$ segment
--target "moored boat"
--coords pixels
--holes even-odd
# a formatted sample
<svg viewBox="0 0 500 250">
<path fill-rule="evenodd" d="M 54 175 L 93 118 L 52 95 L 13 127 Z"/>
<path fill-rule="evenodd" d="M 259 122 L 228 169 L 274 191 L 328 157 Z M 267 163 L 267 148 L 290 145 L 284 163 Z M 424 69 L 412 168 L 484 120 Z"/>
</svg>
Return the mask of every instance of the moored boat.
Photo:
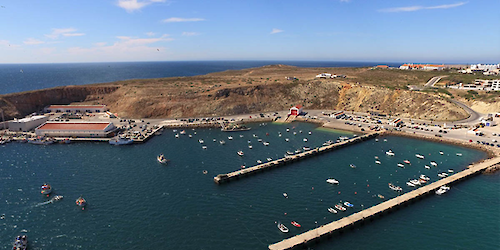
<svg viewBox="0 0 500 250">
<path fill-rule="evenodd" d="M 404 160 L 403 162 L 407 164 L 411 164 L 409 160 Z"/>
<path fill-rule="evenodd" d="M 169 160 L 165 158 L 163 154 L 159 154 L 161 155 L 157 156 L 157 161 L 162 164 L 167 164 Z"/>
<path fill-rule="evenodd" d="M 243 150 L 242 152 L 241 150 L 236 153 L 240 156 L 244 156 Z"/>
<path fill-rule="evenodd" d="M 17 236 L 13 244 L 13 250 L 26 250 L 27 248 L 28 243 L 27 236 L 25 235 L 20 235 L 18 236 Z"/>
<path fill-rule="evenodd" d="M 44 183 L 41 187 L 41 194 L 48 195 L 50 194 L 52 190 L 51 189 L 51 185 L 46 183 Z"/>
<path fill-rule="evenodd" d="M 378 160 L 376 160 L 375 162 L 376 164 L 380 164 L 382 163 Z"/>
<path fill-rule="evenodd" d="M 438 177 L 444 178 L 448 176 L 448 174 L 444 172 L 442 173 L 438 173 L 438 175 L 437 173 Z"/>
<path fill-rule="evenodd" d="M 347 201 L 345 201 L 344 204 L 346 207 L 353 207 L 354 205 Z"/>
<path fill-rule="evenodd" d="M 76 205 L 82 207 L 82 208 L 86 206 L 86 200 L 81 196 L 75 201 L 76 203 Z"/>
<path fill-rule="evenodd" d="M 426 157 L 420 154 L 415 154 L 416 157 L 422 159 L 423 159 L 425 158 Z"/>
<path fill-rule="evenodd" d="M 403 168 L 405 167 L 405 165 L 401 163 L 398 163 L 397 166 Z"/>
<path fill-rule="evenodd" d="M 330 178 L 326 180 L 327 183 L 334 184 L 339 184 L 339 180 L 338 182 L 337 180 L 333 178 Z"/>
<path fill-rule="evenodd" d="M 129 145 L 133 143 L 134 143 L 134 141 L 133 139 L 129 139 L 124 137 L 116 137 L 109 140 L 109 144 L 114 145 Z"/>
<path fill-rule="evenodd" d="M 390 148 L 386 153 L 385 151 L 386 155 L 390 156 L 394 156 L 395 154 Z"/>
<path fill-rule="evenodd" d="M 291 221 L 291 224 L 296 227 L 299 228 L 302 226 L 297 222 L 295 221 Z"/>
<path fill-rule="evenodd" d="M 225 143 L 225 142 L 226 141 L 222 140 L 218 142 L 222 145 L 226 144 Z"/>
<path fill-rule="evenodd" d="M 431 161 L 430 164 L 434 166 L 435 166 L 439 165 L 434 161 Z"/>
<path fill-rule="evenodd" d="M 388 185 L 391 190 L 398 191 L 398 192 L 402 191 L 402 188 L 398 186 L 393 185 L 392 183 L 388 183 Z"/>
<path fill-rule="evenodd" d="M 435 193 L 438 195 L 441 195 L 445 193 L 450 190 L 450 187 L 446 186 L 441 186 L 438 190 L 437 189 Z"/>
<path fill-rule="evenodd" d="M 330 213 L 336 214 L 337 212 L 337 210 L 333 209 L 335 208 L 329 207 L 328 210 Z"/>
<path fill-rule="evenodd" d="M 346 211 L 346 208 L 344 207 L 340 204 L 336 204 L 335 207 L 337 209 L 341 211 Z"/>
<path fill-rule="evenodd" d="M 289 231 L 289 230 L 284 224 L 280 223 L 278 223 L 277 227 L 278 227 L 280 231 L 284 233 L 288 233 Z"/>
<path fill-rule="evenodd" d="M 423 174 L 421 174 L 420 177 L 421 180 L 429 181 L 430 179 L 430 178 Z"/>
</svg>

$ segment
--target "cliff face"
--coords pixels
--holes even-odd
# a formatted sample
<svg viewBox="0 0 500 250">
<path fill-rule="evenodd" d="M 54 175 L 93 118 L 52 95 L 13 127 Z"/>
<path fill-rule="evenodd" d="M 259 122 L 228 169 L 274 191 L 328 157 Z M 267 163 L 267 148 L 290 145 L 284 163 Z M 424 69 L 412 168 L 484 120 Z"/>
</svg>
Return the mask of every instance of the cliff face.
<svg viewBox="0 0 500 250">
<path fill-rule="evenodd" d="M 41 90 L 17 93 L 12 94 L 0 95 L 0 107 L 4 112 L 5 119 L 19 118 L 40 110 L 49 105 L 54 104 L 69 104 L 74 102 L 91 101 L 96 101 L 119 88 L 119 86 L 67 86 Z"/>
</svg>

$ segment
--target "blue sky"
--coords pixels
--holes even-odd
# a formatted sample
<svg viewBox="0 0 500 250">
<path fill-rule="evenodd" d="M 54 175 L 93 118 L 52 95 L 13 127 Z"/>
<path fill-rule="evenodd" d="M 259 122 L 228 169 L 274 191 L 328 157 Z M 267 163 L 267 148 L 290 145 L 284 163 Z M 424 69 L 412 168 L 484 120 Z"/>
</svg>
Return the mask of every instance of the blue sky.
<svg viewBox="0 0 500 250">
<path fill-rule="evenodd" d="M 80 1 L 59 0 L 0 0 L 0 63 L 104 62 L 125 61 L 233 60 L 307 60 L 454 63 L 500 63 L 500 0 L 465 1 L 445 0 L 406 1 L 350 0 L 311 0 L 307 1 L 281 0 L 95 0 Z"/>
</svg>

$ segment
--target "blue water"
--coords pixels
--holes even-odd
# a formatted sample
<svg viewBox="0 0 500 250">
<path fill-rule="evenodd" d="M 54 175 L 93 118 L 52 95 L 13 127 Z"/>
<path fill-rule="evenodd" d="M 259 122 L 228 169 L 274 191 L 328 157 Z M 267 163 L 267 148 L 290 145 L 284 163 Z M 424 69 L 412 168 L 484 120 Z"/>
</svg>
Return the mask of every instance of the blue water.
<svg viewBox="0 0 500 250">
<path fill-rule="evenodd" d="M 154 78 L 201 75 L 213 72 L 229 70 L 236 70 L 274 64 L 283 64 L 304 67 L 352 67 L 373 66 L 380 63 L 374 62 L 335 62 L 321 61 L 317 62 L 311 61 L 189 61 L 185 62 L 124 62 L 102 63 L 76 63 L 54 64 L 0 64 L 0 94 L 4 94 L 69 85 L 78 85 L 109 82 L 122 80 Z M 387 64 L 394 67 L 400 64 Z"/>
<path fill-rule="evenodd" d="M 439 172 L 452 168 L 456 171 L 462 170 L 469 164 L 485 157 L 485 153 L 476 150 L 400 137 L 387 137 L 387 142 L 371 140 L 221 185 L 213 183 L 213 176 L 255 164 L 258 159 L 282 157 L 285 152 L 307 145 L 313 147 L 342 135 L 351 136 L 351 133 L 319 129 L 314 124 L 295 123 L 285 125 L 269 124 L 262 126 L 251 124 L 252 131 L 225 133 L 215 129 L 186 130 L 194 137 L 182 136 L 176 140 L 171 129 L 143 144 L 118 147 L 102 143 L 80 143 L 44 146 L 12 143 L 0 147 L 0 213 L 6 216 L 0 222 L 0 249 L 9 249 L 9 242 L 22 232 L 26 232 L 30 240 L 30 249 L 144 249 L 218 249 L 267 249 L 268 245 L 382 202 L 376 195 L 381 193 L 387 200 L 398 195 L 387 187 L 388 182 L 398 183 L 406 191 L 412 190 L 404 184 L 407 180 L 423 173 L 435 181 Z M 382 249 L 415 246 L 433 249 L 499 249 L 500 217 L 498 213 L 500 205 L 499 178 L 497 174 L 478 176 L 453 186 L 450 192 L 442 196 L 432 195 L 356 229 L 315 246 L 314 249 Z M 65 197 L 62 201 L 41 205 L 49 199 L 40 195 L 39 186 L 45 182 L 51 183 L 54 193 Z M 342 200 L 354 203 L 354 208 L 331 215 L 326 209 Z M 88 206 L 83 212 L 73 203 L 81 194 L 88 200 Z M 171 161 L 167 166 L 159 165 L 154 157 L 163 152 Z M 284 223 L 291 229 L 288 234 L 280 233 L 275 224 L 276 220 Z M 395 165 L 405 159 L 411 160 L 411 166 L 401 169 Z M 440 165 L 428 170 L 423 167 L 433 159 Z M 340 180 L 340 185 L 329 185 L 325 180 L 330 177 Z M 303 225 L 301 229 L 294 228 L 289 224 L 294 219 Z M 396 151 L 396 157 L 388 157 L 383 153 L 389 149 Z M 271 144 L 267 147 L 258 142 L 254 134 Z M 415 158 L 415 153 L 426 155 L 425 161 Z M 203 139 L 208 148 L 204 150 L 197 139 Z M 381 166 L 374 163 L 374 156 L 380 156 Z M 241 158 L 235 153 L 242 149 L 246 154 Z M 226 140 L 226 145 L 219 145 L 218 140 Z M 254 149 L 247 148 L 249 139 Z M 288 193 L 288 200 L 283 197 L 282 192 Z M 355 164 L 357 168 L 351 169 L 348 164 Z M 458 151 L 463 157 L 455 156 Z"/>
</svg>

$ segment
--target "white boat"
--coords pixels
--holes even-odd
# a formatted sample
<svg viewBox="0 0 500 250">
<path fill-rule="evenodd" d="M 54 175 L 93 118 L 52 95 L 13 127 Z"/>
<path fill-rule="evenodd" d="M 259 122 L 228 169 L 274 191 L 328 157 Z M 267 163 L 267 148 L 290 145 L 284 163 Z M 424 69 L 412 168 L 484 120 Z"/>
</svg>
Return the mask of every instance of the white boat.
<svg viewBox="0 0 500 250">
<path fill-rule="evenodd" d="M 328 207 L 328 210 L 330 213 L 337 214 L 337 210 L 333 209 L 335 208 L 330 207 L 329 209 Z"/>
<path fill-rule="evenodd" d="M 283 195 L 285 198 L 289 198 L 288 197 L 287 193 L 283 193 Z"/>
<path fill-rule="evenodd" d="M 425 158 L 426 157 L 420 154 L 415 154 L 416 157 L 422 159 L 423 159 Z"/>
<path fill-rule="evenodd" d="M 233 138 L 234 137 L 230 136 L 229 135 L 228 140 L 232 140 Z"/>
<path fill-rule="evenodd" d="M 273 160 L 272 158 L 268 157 L 267 160 L 269 162 Z"/>
<path fill-rule="evenodd" d="M 200 144 L 203 144 L 204 142 L 204 140 L 202 139 L 200 139 L 198 140 Z"/>
<path fill-rule="evenodd" d="M 262 161 L 260 160 L 255 161 L 259 164 L 262 164 Z"/>
<path fill-rule="evenodd" d="M 180 133 L 181 135 L 185 135 L 186 134 L 185 130 L 181 130 Z"/>
<path fill-rule="evenodd" d="M 422 180 L 429 181 L 430 179 L 430 178 L 423 174 L 421 174 L 419 178 Z"/>
<path fill-rule="evenodd" d="M 380 164 L 382 163 L 378 160 L 376 160 L 375 162 L 376 164 Z"/>
<path fill-rule="evenodd" d="M 456 153 L 457 156 L 462 156 L 462 153 Z"/>
<path fill-rule="evenodd" d="M 207 146 L 203 145 L 202 148 L 203 149 L 207 149 Z"/>
<path fill-rule="evenodd" d="M 402 190 L 402 188 L 398 186 L 396 186 L 391 183 L 388 184 L 388 185 L 390 189 L 396 191 L 401 192 Z"/>
<path fill-rule="evenodd" d="M 179 138 L 179 134 L 175 134 L 175 138 Z"/>
<path fill-rule="evenodd" d="M 61 195 L 57 195 L 50 200 L 54 201 L 58 201 L 63 199 L 63 196 Z"/>
<path fill-rule="evenodd" d="M 435 166 L 439 165 L 434 161 L 431 161 L 430 164 L 434 166 Z"/>
<path fill-rule="evenodd" d="M 263 142 L 263 145 L 267 146 L 271 143 L 268 142 Z"/>
<path fill-rule="evenodd" d="M 339 180 L 338 182 L 337 180 L 333 178 L 330 178 L 326 180 L 327 183 L 334 184 L 339 184 Z"/>
<path fill-rule="evenodd" d="M 405 167 L 405 165 L 401 163 L 398 163 L 397 166 L 403 168 Z"/>
<path fill-rule="evenodd" d="M 285 152 L 289 155 L 294 155 L 294 152 L 290 151 Z"/>
<path fill-rule="evenodd" d="M 407 184 L 407 185 L 411 187 L 415 187 L 415 183 L 414 185 L 413 183 L 409 181 L 405 183 Z"/>
<path fill-rule="evenodd" d="M 450 187 L 446 186 L 441 186 L 435 193 L 438 195 L 444 194 L 445 193 L 450 190 Z"/>
<path fill-rule="evenodd" d="M 254 147 L 252 145 L 248 145 L 248 148 L 251 149 Z"/>
<path fill-rule="evenodd" d="M 449 174 L 450 173 L 453 173 L 455 171 L 452 169 L 448 169 Z"/>
<path fill-rule="evenodd" d="M 304 138 L 303 141 L 306 142 L 309 140 L 306 138 Z"/>
<path fill-rule="evenodd" d="M 416 179 L 413 179 L 408 182 L 414 185 L 414 186 L 421 185 L 420 181 Z"/>
<path fill-rule="evenodd" d="M 21 236 L 17 236 L 13 244 L 13 250 L 26 250 L 27 248 L 28 243 L 27 236 L 25 235 L 19 235 Z"/>
<path fill-rule="evenodd" d="M 376 138 L 375 141 L 376 142 L 380 141 Z"/>
<path fill-rule="evenodd" d="M 430 166 L 426 165 L 424 166 L 426 169 L 430 169 Z"/>
<path fill-rule="evenodd" d="M 239 150 L 241 151 L 239 151 L 236 153 L 240 156 L 243 156 L 244 155 L 243 151 Z"/>
<path fill-rule="evenodd" d="M 157 161 L 162 164 L 167 164 L 169 160 L 165 158 L 163 154 L 159 154 L 161 155 L 157 156 Z"/>
<path fill-rule="evenodd" d="M 218 142 L 222 145 L 226 144 L 225 143 L 225 142 L 226 141 L 222 140 Z"/>
<path fill-rule="evenodd" d="M 53 139 L 47 138 L 48 139 L 42 138 L 37 138 L 39 139 L 28 140 L 28 143 L 38 145 L 49 145 L 54 143 L 55 141 Z M 8 142 L 7 140 L 6 142 Z"/>
<path fill-rule="evenodd" d="M 310 135 L 313 133 L 310 131 L 307 133 Z"/>
<path fill-rule="evenodd" d="M 441 151 L 440 150 L 439 154 L 442 155 L 445 153 Z"/>
<path fill-rule="evenodd" d="M 190 134 L 188 135 L 190 139 L 191 138 L 194 137 Z"/>
<path fill-rule="evenodd" d="M 288 233 L 289 231 L 289 230 L 284 224 L 280 223 L 278 223 L 277 227 L 278 227 L 280 231 L 284 233 Z"/>
<path fill-rule="evenodd" d="M 346 211 L 346 208 L 344 207 L 340 204 L 336 204 L 335 207 L 336 208 L 340 211 Z"/>
<path fill-rule="evenodd" d="M 396 154 L 391 150 L 390 150 L 386 152 L 385 151 L 386 155 L 390 156 L 394 156 Z"/>
<path fill-rule="evenodd" d="M 344 204 L 346 207 L 353 207 L 354 205 L 347 201 L 345 201 Z"/>
<path fill-rule="evenodd" d="M 355 168 L 357 167 L 353 164 L 350 164 L 350 167 L 354 169 Z"/>
<path fill-rule="evenodd" d="M 113 137 L 109 142 L 109 144 L 114 145 L 129 145 L 133 143 L 134 141 L 133 139 L 129 139 L 125 137 Z"/>
<path fill-rule="evenodd" d="M 444 172 L 442 173 L 438 173 L 438 175 L 437 173 L 438 177 L 444 178 L 448 176 L 448 174 Z"/>
</svg>

